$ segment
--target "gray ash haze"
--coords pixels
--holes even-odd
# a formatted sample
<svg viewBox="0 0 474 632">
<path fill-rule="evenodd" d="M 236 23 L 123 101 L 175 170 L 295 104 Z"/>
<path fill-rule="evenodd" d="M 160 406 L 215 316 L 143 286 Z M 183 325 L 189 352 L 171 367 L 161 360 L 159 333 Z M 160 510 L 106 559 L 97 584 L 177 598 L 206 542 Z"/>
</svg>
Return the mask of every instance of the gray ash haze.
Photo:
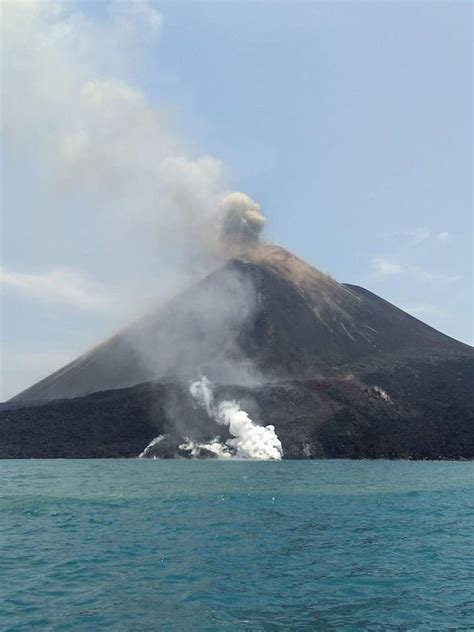
<svg viewBox="0 0 474 632">
<path fill-rule="evenodd" d="M 246 193 L 232 190 L 229 175 L 219 158 L 198 151 L 178 131 L 175 118 L 159 100 L 150 101 L 134 80 L 151 44 L 161 35 L 162 15 L 147 2 L 125 3 L 112 2 L 107 7 L 107 19 L 97 22 L 68 3 L 43 2 L 17 3 L 3 4 L 2 76 L 5 87 L 2 124 L 5 142 L 19 151 L 25 151 L 40 168 L 42 181 L 55 205 L 68 211 L 75 205 L 78 218 L 60 218 L 69 227 L 95 213 L 103 251 L 109 253 L 108 266 L 119 280 L 119 285 L 98 283 L 70 269 L 54 269 L 44 278 L 3 269 L 3 284 L 22 293 L 34 289 L 39 297 L 59 302 L 73 298 L 84 308 L 114 314 L 118 324 L 151 308 L 158 299 L 167 299 L 220 265 L 228 257 L 257 243 L 266 221 L 259 204 Z M 253 289 L 240 287 L 240 279 L 228 277 L 222 287 L 214 287 L 210 296 L 201 296 L 194 310 L 214 325 L 211 341 L 192 329 L 193 314 L 178 315 L 177 341 L 162 341 L 159 358 L 134 335 L 133 341 L 144 360 L 161 375 L 184 373 L 178 366 L 183 358 L 197 358 L 204 347 L 226 349 L 234 361 L 239 354 L 234 340 L 239 323 L 253 307 Z M 222 366 L 223 377 L 230 372 L 227 366 Z"/>
<path fill-rule="evenodd" d="M 1 2 L 2 249 L 3 375 L 1 399 L 6 399 L 70 361 L 134 319 L 167 302 L 231 258 L 254 250 L 261 239 L 282 243 L 308 263 L 332 272 L 338 280 L 361 284 L 449 335 L 471 342 L 471 280 L 468 271 L 471 252 L 471 176 L 470 37 L 467 5 L 389 4 L 382 12 L 372 5 L 312 3 L 249 3 L 244 13 L 238 3 L 174 3 L 65 0 Z M 403 31 L 405 39 L 386 37 Z"/>
<path fill-rule="evenodd" d="M 139 353 L 144 373 L 165 380 L 178 380 L 184 384 L 196 378 L 200 372 L 207 374 L 214 380 L 221 383 L 248 384 L 260 381 L 259 373 L 242 350 L 240 342 L 246 324 L 251 324 L 258 306 L 257 293 L 254 280 L 237 267 L 230 265 L 211 275 L 198 284 L 193 286 L 123 332 L 127 344 Z"/>
<path fill-rule="evenodd" d="M 110 3 L 110 19 L 102 23 L 94 22 L 65 3 L 12 3 L 3 6 L 3 79 L 5 87 L 3 126 L 7 143 L 34 145 L 34 153 L 54 195 L 79 199 L 104 215 L 106 227 L 113 233 L 119 223 L 123 231 L 133 227 L 134 239 L 155 240 L 155 253 L 162 253 L 163 262 L 179 266 L 222 254 L 221 243 L 243 243 L 257 240 L 265 221 L 259 205 L 244 193 L 230 191 L 223 164 L 215 156 L 193 152 L 171 122 L 171 118 L 157 102 L 150 103 L 146 96 L 133 82 L 124 80 L 122 67 L 117 77 L 118 66 L 127 65 L 114 47 L 118 46 L 138 56 L 149 41 L 159 37 L 162 23 L 161 13 L 146 3 Z M 149 263 L 159 266 L 160 257 Z"/>
</svg>

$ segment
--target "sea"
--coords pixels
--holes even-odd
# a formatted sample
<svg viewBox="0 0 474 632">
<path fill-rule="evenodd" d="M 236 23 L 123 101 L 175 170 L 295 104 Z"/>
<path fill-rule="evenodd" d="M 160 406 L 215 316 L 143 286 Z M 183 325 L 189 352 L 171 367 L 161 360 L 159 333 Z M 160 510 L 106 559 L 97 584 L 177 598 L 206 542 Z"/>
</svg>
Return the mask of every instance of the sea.
<svg viewBox="0 0 474 632">
<path fill-rule="evenodd" d="M 0 460 L 0 631 L 40 631 L 261 630 L 379 630 L 474 630 L 474 464 L 470 462 L 358 461 L 314 461 L 160 460 L 135 459 L 127 460 Z"/>
</svg>

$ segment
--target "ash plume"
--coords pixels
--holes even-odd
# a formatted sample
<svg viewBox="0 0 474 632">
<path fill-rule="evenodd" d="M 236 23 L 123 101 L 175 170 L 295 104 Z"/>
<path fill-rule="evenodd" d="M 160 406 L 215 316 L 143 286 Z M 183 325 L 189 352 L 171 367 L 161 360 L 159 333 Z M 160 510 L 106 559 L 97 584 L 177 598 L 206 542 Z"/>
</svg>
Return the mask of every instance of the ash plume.
<svg viewBox="0 0 474 632">
<path fill-rule="evenodd" d="M 261 210 L 261 206 L 244 193 L 238 192 L 232 192 L 224 196 L 221 203 L 221 208 L 223 213 L 222 236 L 223 240 L 228 244 L 242 244 L 246 246 L 257 243 L 265 224 L 265 217 Z"/>
<path fill-rule="evenodd" d="M 83 225 L 98 243 L 94 259 L 110 271 L 113 295 L 121 295 L 120 308 L 128 319 L 131 315 L 129 305 L 153 305 L 165 296 L 169 299 L 161 311 L 162 320 L 170 324 L 168 337 L 143 318 L 125 334 L 126 341 L 117 352 L 117 361 L 130 346 L 137 352 L 137 374 L 184 383 L 196 376 L 196 368 L 211 363 L 217 368 L 209 377 L 228 383 L 248 383 L 259 379 L 240 349 L 239 334 L 256 309 L 256 291 L 243 276 L 231 269 L 190 298 L 189 307 L 172 300 L 177 293 L 222 265 L 223 261 L 257 245 L 266 221 L 259 204 L 244 192 L 235 191 L 219 158 L 198 151 L 181 136 L 166 106 L 151 100 L 140 86 L 143 68 L 153 67 L 153 55 L 163 27 L 162 14 L 146 1 L 105 3 L 105 18 L 92 18 L 68 1 L 40 0 L 29 2 L 6 2 L 2 7 L 2 74 L 4 90 L 2 128 L 4 139 L 38 169 L 56 207 L 42 219 L 55 229 L 58 223 L 54 213 L 62 212 L 69 226 Z M 65 237 L 70 240 L 72 256 L 81 253 L 72 234 Z M 170 412 L 179 425 L 179 409 Z"/>
<path fill-rule="evenodd" d="M 84 210 L 84 220 L 93 223 L 121 254 L 142 276 L 152 269 L 166 269 L 169 277 L 181 270 L 187 281 L 195 269 L 200 276 L 227 253 L 229 246 L 256 243 L 265 223 L 259 204 L 244 193 L 233 191 L 221 160 L 209 155 L 197 153 L 178 131 L 165 107 L 150 100 L 139 86 L 142 68 L 153 66 L 153 55 L 163 27 L 163 16 L 153 5 L 141 0 L 132 3 L 112 2 L 106 4 L 106 19 L 93 19 L 67 1 L 46 0 L 42 1 L 4 3 L 2 7 L 2 73 L 4 90 L 2 127 L 5 138 L 39 164 L 43 178 L 66 212 L 69 204 L 79 204 Z"/>
</svg>

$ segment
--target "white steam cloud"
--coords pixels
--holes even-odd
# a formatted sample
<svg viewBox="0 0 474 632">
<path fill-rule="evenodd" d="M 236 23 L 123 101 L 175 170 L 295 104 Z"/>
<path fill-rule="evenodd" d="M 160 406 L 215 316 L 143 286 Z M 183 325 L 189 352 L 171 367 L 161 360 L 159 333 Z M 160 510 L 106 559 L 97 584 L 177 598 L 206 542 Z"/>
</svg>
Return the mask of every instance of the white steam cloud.
<svg viewBox="0 0 474 632">
<path fill-rule="evenodd" d="M 197 403 L 205 409 L 208 415 L 221 425 L 227 427 L 233 438 L 228 439 L 223 445 L 215 439 L 211 444 L 192 444 L 192 449 L 203 447 L 222 456 L 245 459 L 268 460 L 280 460 L 283 453 L 281 443 L 276 433 L 273 425 L 262 426 L 255 424 L 245 411 L 241 410 L 237 401 L 224 401 L 215 406 L 212 387 L 208 379 L 204 376 L 190 385 L 190 392 Z M 215 450 L 217 444 L 219 452 Z"/>
<path fill-rule="evenodd" d="M 154 63 L 149 51 L 160 35 L 163 21 L 160 13 L 145 1 L 111 2 L 106 5 L 106 19 L 91 19 L 72 3 L 44 0 L 28 2 L 7 2 L 2 5 L 2 25 L 3 130 L 6 140 L 17 148 L 23 144 L 34 156 L 52 190 L 92 206 L 108 218 L 110 225 L 120 223 L 125 234 L 129 227 L 156 241 L 156 249 L 163 258 L 195 260 L 218 254 L 223 238 L 238 243 L 255 241 L 263 227 L 264 218 L 257 203 L 243 193 L 230 193 L 221 162 L 210 155 L 194 155 L 174 130 L 167 115 L 134 84 L 142 68 Z"/>
<path fill-rule="evenodd" d="M 25 167 L 25 190 L 30 190 L 28 213 L 22 208 L 4 209 L 8 213 L 24 214 L 18 226 L 34 219 L 42 230 L 33 246 L 47 250 L 49 266 L 53 271 L 74 269 L 74 275 L 9 271 L 9 285 L 44 300 L 67 301 L 72 305 L 129 316 L 130 305 L 154 304 L 156 298 L 170 297 L 215 267 L 222 259 L 256 243 L 266 221 L 259 204 L 243 193 L 232 191 L 222 163 L 213 156 L 194 152 L 175 130 L 169 110 L 150 99 L 140 85 L 149 85 L 151 69 L 155 75 L 156 45 L 162 31 L 163 15 L 145 0 L 102 2 L 101 11 L 88 15 L 79 4 L 65 0 L 29 0 L 2 3 L 2 131 L 5 153 L 33 168 L 33 177 Z M 239 334 L 255 308 L 255 291 L 230 270 L 195 292 L 188 291 L 186 301 L 170 302 L 151 321 L 143 320 L 126 331 L 126 344 L 137 352 L 138 363 L 152 369 L 154 377 L 187 381 L 200 367 L 219 366 L 217 377 L 209 367 L 208 376 L 235 383 L 252 380 L 255 372 L 239 349 Z M 232 427 L 234 416 L 251 441 L 252 421 L 243 419 L 244 411 L 221 410 L 218 423 Z M 36 192 L 50 191 L 56 206 L 53 212 L 45 202 L 36 209 Z M 71 261 L 54 261 L 56 242 L 64 242 L 60 257 L 71 257 Z M 78 260 L 89 267 L 87 275 L 78 268 Z M 234 445 L 225 449 L 244 453 L 246 449 Z M 159 80 L 147 92 L 159 93 Z M 95 282 L 89 273 L 92 266 L 100 282 Z M 89 258 L 89 234 L 94 250 Z"/>
<path fill-rule="evenodd" d="M 139 458 L 146 458 L 153 448 L 159 444 L 166 437 L 163 435 L 159 435 L 150 441 L 150 442 L 145 448 L 139 455 Z"/>
<path fill-rule="evenodd" d="M 185 439 L 177 448 L 189 454 L 193 458 L 200 458 L 203 454 L 210 453 L 216 456 L 215 458 L 227 459 L 233 456 L 227 445 L 223 444 L 217 437 L 208 442 L 199 442 L 189 439 Z"/>
</svg>

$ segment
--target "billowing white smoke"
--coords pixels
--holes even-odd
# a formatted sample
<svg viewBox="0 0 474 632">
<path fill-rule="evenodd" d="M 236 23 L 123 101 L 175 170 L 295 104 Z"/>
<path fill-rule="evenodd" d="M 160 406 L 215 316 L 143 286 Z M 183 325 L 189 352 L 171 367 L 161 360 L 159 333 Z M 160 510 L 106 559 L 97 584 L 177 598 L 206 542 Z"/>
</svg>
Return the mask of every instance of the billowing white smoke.
<svg viewBox="0 0 474 632">
<path fill-rule="evenodd" d="M 265 459 L 280 459 L 282 455 L 282 447 L 273 425 L 261 426 L 254 423 L 250 418 L 246 412 L 240 409 L 239 404 L 235 401 L 224 401 L 219 404 L 217 414 L 215 418 L 217 422 L 227 426 L 230 432 L 235 438 L 227 440 L 226 444 L 235 450 L 235 454 L 238 458 Z"/>
<path fill-rule="evenodd" d="M 154 5 L 144 0 L 104 3 L 106 18 L 92 17 L 80 10 L 80 6 L 65 0 L 42 0 L 29 2 L 5 2 L 2 7 L 2 78 L 4 90 L 2 125 L 6 140 L 17 150 L 25 152 L 54 192 L 64 196 L 61 205 L 66 214 L 81 200 L 85 222 L 93 222 L 109 239 L 114 231 L 127 245 L 121 250 L 130 254 L 142 268 L 165 262 L 168 266 L 185 267 L 223 252 L 221 242 L 254 242 L 263 228 L 264 218 L 257 203 L 243 193 L 230 193 L 221 162 L 210 155 L 195 155 L 172 127 L 169 115 L 149 100 L 138 84 L 150 82 L 143 69 L 155 67 L 156 45 L 163 27 L 163 17 Z M 146 240 L 152 261 L 144 263 Z M 136 249 L 130 242 L 130 229 L 137 242 Z"/>
<path fill-rule="evenodd" d="M 208 443 L 200 442 L 196 442 L 190 439 L 186 439 L 183 443 L 179 445 L 179 449 L 189 453 L 191 457 L 200 457 L 204 450 L 213 453 L 218 458 L 232 458 L 232 454 L 228 447 L 217 438 L 215 438 Z"/>
<path fill-rule="evenodd" d="M 208 415 L 219 424 L 227 427 L 233 438 L 227 440 L 225 445 L 219 444 L 220 453 L 224 452 L 225 457 L 228 453 L 236 458 L 266 460 L 273 459 L 280 460 L 283 454 L 281 443 L 276 433 L 273 425 L 261 426 L 254 423 L 245 411 L 241 410 L 237 401 L 224 401 L 215 406 L 211 382 L 204 376 L 190 385 L 190 391 L 195 401 L 205 409 Z M 194 448 L 203 447 L 213 450 L 208 446 L 212 444 L 193 444 Z"/>
</svg>

